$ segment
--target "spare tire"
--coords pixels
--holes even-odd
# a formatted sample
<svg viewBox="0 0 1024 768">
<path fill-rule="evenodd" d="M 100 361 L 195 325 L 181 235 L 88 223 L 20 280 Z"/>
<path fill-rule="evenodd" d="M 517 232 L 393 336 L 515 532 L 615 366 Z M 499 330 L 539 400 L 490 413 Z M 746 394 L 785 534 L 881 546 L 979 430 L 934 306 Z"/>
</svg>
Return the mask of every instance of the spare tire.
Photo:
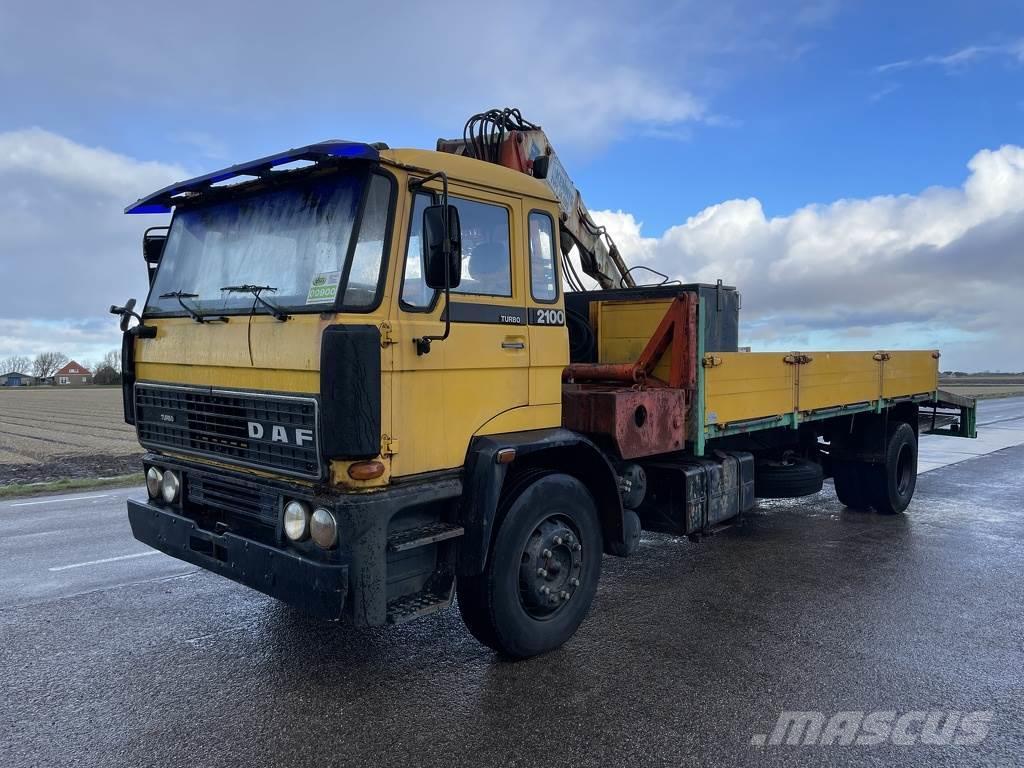
<svg viewBox="0 0 1024 768">
<path fill-rule="evenodd" d="M 794 498 L 815 494 L 823 488 L 824 473 L 822 466 L 816 462 L 804 458 L 788 457 L 783 459 L 771 460 L 762 460 L 755 465 L 755 496 L 761 498 Z"/>
</svg>

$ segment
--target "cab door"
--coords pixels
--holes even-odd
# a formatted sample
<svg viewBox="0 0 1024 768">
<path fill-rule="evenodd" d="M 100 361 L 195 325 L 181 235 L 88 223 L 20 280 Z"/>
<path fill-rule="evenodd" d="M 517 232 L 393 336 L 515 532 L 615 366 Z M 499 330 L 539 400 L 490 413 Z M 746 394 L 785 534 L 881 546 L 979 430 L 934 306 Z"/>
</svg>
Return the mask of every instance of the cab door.
<svg viewBox="0 0 1024 768">
<path fill-rule="evenodd" d="M 450 307 L 446 308 L 443 293 L 427 289 L 423 280 L 421 241 L 423 210 L 437 198 L 436 193 L 422 191 L 409 196 L 409 225 L 396 274 L 398 299 L 394 316 L 398 342 L 395 354 L 393 420 L 397 449 L 392 458 L 392 477 L 462 466 L 470 438 L 499 414 L 530 403 L 529 348 L 522 211 L 519 199 L 450 183 L 448 202 L 459 209 L 463 254 L 461 283 L 451 291 Z M 418 355 L 413 338 L 443 334 L 445 313 L 450 311 L 451 327 L 448 339 L 433 342 L 428 354 Z"/>
</svg>

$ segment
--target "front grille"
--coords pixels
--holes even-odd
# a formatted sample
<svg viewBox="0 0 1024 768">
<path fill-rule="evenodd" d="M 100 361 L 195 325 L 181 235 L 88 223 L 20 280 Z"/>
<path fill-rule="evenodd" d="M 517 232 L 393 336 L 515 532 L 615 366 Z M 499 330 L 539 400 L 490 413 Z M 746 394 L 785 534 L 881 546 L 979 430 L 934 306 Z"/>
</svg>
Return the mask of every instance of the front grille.
<svg viewBox="0 0 1024 768">
<path fill-rule="evenodd" d="M 204 508 L 207 512 L 216 514 L 225 512 L 253 523 L 258 523 L 274 527 L 277 522 L 278 496 L 264 488 L 199 473 L 188 473 L 187 494 L 190 505 L 198 505 Z"/>
<path fill-rule="evenodd" d="M 213 457 L 239 465 L 277 470 L 285 474 L 318 479 L 321 473 L 319 457 L 319 424 L 316 400 L 308 397 L 279 396 L 197 388 L 135 384 L 136 425 L 140 442 L 146 447 L 163 448 Z"/>
</svg>

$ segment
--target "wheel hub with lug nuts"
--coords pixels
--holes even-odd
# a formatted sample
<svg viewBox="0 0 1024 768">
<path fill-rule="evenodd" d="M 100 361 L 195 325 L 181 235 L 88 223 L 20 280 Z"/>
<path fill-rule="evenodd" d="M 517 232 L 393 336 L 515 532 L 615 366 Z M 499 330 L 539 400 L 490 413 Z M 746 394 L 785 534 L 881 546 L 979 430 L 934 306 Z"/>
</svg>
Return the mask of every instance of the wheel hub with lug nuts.
<svg viewBox="0 0 1024 768">
<path fill-rule="evenodd" d="M 566 519 L 556 516 L 545 518 L 534 530 L 527 542 L 522 555 L 519 580 L 521 601 L 529 614 L 538 618 L 551 616 L 570 600 L 579 586 L 583 561 L 583 551 L 578 532 Z"/>
</svg>

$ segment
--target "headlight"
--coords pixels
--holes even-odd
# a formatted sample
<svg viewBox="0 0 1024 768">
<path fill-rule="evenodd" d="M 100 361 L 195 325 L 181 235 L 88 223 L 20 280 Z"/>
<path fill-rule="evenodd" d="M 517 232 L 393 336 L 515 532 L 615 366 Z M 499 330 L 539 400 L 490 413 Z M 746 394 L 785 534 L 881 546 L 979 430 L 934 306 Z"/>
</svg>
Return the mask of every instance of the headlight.
<svg viewBox="0 0 1024 768">
<path fill-rule="evenodd" d="M 147 470 L 146 477 L 146 485 L 148 494 L 150 498 L 155 500 L 160 496 L 163 477 L 161 470 L 156 467 L 151 467 Z"/>
<path fill-rule="evenodd" d="M 335 546 L 337 542 L 337 526 L 336 521 L 331 512 L 323 508 L 317 508 L 313 513 L 310 524 L 310 531 L 311 537 L 316 544 L 325 549 L 329 549 Z"/>
<path fill-rule="evenodd" d="M 169 504 L 175 502 L 178 498 L 180 490 L 180 482 L 176 473 L 170 470 L 163 472 L 160 487 L 162 497 L 165 502 Z"/>
<path fill-rule="evenodd" d="M 306 538 L 309 533 L 309 523 L 310 517 L 307 505 L 299 501 L 292 500 L 286 504 L 284 511 L 284 530 L 287 537 L 293 541 L 300 541 Z"/>
</svg>

